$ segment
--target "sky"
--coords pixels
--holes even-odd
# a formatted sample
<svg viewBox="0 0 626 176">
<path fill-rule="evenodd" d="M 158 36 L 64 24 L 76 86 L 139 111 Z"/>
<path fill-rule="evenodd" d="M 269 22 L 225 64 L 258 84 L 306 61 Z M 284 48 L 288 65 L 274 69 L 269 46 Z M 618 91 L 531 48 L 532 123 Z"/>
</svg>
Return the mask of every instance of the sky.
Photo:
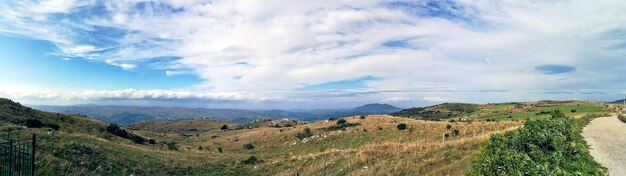
<svg viewBox="0 0 626 176">
<path fill-rule="evenodd" d="M 257 109 L 309 109 L 353 107 L 368 103 L 386 103 L 402 107 L 424 106 L 446 102 L 480 103 L 549 100 L 572 100 L 613 101 L 625 96 L 626 72 L 626 1 L 604 0 L 597 1 L 571 0 L 541 1 L 527 0 L 432 0 L 410 1 L 380 0 L 288 0 L 118 0 L 114 1 L 94 0 L 0 0 L 0 96 L 27 104 L 50 105 L 97 104 Z"/>
</svg>

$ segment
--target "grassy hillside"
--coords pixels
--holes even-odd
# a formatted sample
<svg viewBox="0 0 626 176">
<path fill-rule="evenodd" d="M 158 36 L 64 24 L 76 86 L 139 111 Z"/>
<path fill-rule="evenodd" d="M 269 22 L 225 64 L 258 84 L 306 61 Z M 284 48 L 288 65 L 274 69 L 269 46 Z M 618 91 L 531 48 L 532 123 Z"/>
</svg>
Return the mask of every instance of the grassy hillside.
<svg viewBox="0 0 626 176">
<path fill-rule="evenodd" d="M 471 113 L 479 109 L 479 105 L 472 104 L 456 103 L 446 103 L 427 107 L 418 107 L 406 109 L 390 114 L 394 116 L 407 117 L 421 119 L 442 119 L 458 117 Z"/>
<path fill-rule="evenodd" d="M 472 158 L 488 142 L 490 135 L 518 129 L 524 122 L 518 119 L 540 119 L 544 116 L 532 114 L 549 109 L 567 109 L 568 115 L 580 115 L 606 112 L 603 108 L 590 103 L 574 102 L 552 102 L 524 103 L 524 107 L 511 103 L 479 105 L 463 104 L 445 104 L 427 108 L 430 112 L 449 112 L 455 114 L 449 121 L 426 121 L 419 118 L 405 118 L 386 115 L 355 116 L 308 123 L 286 121 L 282 125 L 274 126 L 268 125 L 283 121 L 261 120 L 243 124 L 234 124 L 205 119 L 170 122 L 150 122 L 136 124 L 122 128 L 133 134 L 156 140 L 156 144 L 138 144 L 107 132 L 108 124 L 82 116 L 42 112 L 25 107 L 5 99 L 0 99 L 0 129 L 18 129 L 22 135 L 33 133 L 39 134 L 37 161 L 37 175 L 246 175 L 292 175 L 296 173 L 307 175 L 461 175 L 472 167 Z M 25 126 L 29 119 L 38 119 L 42 126 L 30 128 Z M 58 131 L 53 135 L 46 135 L 47 131 L 58 126 Z M 472 118 L 476 121 L 460 122 L 456 118 Z M 225 123 L 230 130 L 220 129 Z M 576 108 L 577 112 L 571 112 L 571 108 Z M 504 114 L 520 118 L 509 118 Z"/>
</svg>

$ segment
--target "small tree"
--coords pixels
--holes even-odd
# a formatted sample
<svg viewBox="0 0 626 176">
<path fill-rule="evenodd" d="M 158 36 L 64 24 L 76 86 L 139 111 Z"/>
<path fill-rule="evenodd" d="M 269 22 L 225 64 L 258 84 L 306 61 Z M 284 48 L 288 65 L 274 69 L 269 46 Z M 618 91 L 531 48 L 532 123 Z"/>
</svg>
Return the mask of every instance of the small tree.
<svg viewBox="0 0 626 176">
<path fill-rule="evenodd" d="M 572 109 L 570 112 L 572 113 L 576 113 L 578 111 L 576 109 Z"/>
<path fill-rule="evenodd" d="M 44 124 L 40 121 L 36 119 L 27 119 L 25 123 L 25 127 L 26 126 L 29 128 L 40 128 L 44 126 Z"/>
<path fill-rule="evenodd" d="M 145 143 L 145 139 L 143 137 L 136 135 L 132 135 L 130 138 L 134 143 L 139 144 L 143 144 Z"/>
<path fill-rule="evenodd" d="M 451 129 L 452 127 L 449 123 L 447 126 L 446 124 L 446 129 Z"/>
<path fill-rule="evenodd" d="M 227 125 L 224 125 L 219 129 L 224 130 L 228 130 L 229 129 Z"/>
<path fill-rule="evenodd" d="M 244 144 L 243 147 L 245 149 L 250 150 L 256 148 L 250 143 L 246 143 L 248 144 Z"/>
<path fill-rule="evenodd" d="M 362 119 L 366 119 L 366 116 L 362 115 L 358 118 Z"/>
<path fill-rule="evenodd" d="M 401 123 L 397 125 L 397 129 L 400 130 L 405 130 L 407 127 L 407 125 L 403 123 Z"/>
<path fill-rule="evenodd" d="M 153 139 L 148 139 L 148 143 L 150 144 L 154 144 L 152 145 L 156 144 L 156 141 Z"/>
<path fill-rule="evenodd" d="M 223 148 L 221 147 L 217 147 L 218 152 L 221 153 L 223 152 Z"/>
<path fill-rule="evenodd" d="M 344 119 L 340 119 L 337 121 L 337 125 L 340 125 L 345 124 L 348 122 Z"/>
</svg>

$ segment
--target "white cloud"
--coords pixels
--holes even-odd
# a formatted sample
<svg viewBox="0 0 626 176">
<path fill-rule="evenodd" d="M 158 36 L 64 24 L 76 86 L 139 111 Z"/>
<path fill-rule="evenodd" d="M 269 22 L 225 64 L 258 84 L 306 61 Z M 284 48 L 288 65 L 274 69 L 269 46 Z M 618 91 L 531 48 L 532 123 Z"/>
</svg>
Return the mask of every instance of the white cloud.
<svg viewBox="0 0 626 176">
<path fill-rule="evenodd" d="M 608 73 L 620 73 L 626 70 L 618 66 L 625 64 L 623 49 L 611 50 L 606 48 L 625 43 L 623 36 L 605 36 L 625 31 L 626 25 L 620 22 L 625 20 L 626 3 L 619 1 L 600 1 L 591 3 L 586 1 L 481 1 L 461 0 L 453 2 L 463 9 L 447 15 L 411 13 L 421 9 L 402 9 L 385 7 L 386 1 L 365 0 L 361 1 L 307 1 L 303 0 L 287 1 L 219 0 L 208 3 L 201 1 L 157 0 L 154 6 L 136 10 L 136 4 L 144 1 L 101 1 L 108 12 L 103 14 L 77 14 L 85 17 L 75 21 L 46 19 L 51 13 L 72 13 L 76 7 L 89 7 L 90 3 L 51 1 L 49 6 L 31 9 L 27 5 L 39 6 L 39 3 L 0 3 L 0 22 L 11 24 L 0 28 L 0 31 L 26 35 L 54 42 L 64 54 L 101 61 L 128 70 L 144 67 L 140 62 L 162 56 L 177 56 L 182 57 L 165 67 L 167 76 L 192 73 L 205 80 L 192 88 L 220 92 L 251 92 L 265 96 L 290 97 L 295 89 L 308 85 L 372 76 L 381 79 L 365 83 L 368 89 L 375 91 L 395 90 L 393 97 L 424 97 L 423 101 L 445 101 L 441 92 L 469 92 L 483 90 L 510 90 L 514 91 L 571 88 L 593 88 L 599 85 L 608 89 L 618 89 L 622 84 L 613 84 L 606 86 L 607 82 L 619 82 L 623 77 Z M 116 45 L 99 46 L 85 41 L 82 35 L 75 33 L 73 29 L 84 30 L 94 26 L 112 27 L 131 32 L 122 36 L 112 37 Z M 559 75 L 542 75 L 532 70 L 536 65 L 565 64 L 576 67 L 576 71 L 566 77 Z M 381 44 L 391 41 L 404 41 L 412 47 L 385 47 Z M 479 101 L 487 98 L 461 94 L 460 101 Z M 528 98 L 520 93 L 517 98 Z"/>
</svg>

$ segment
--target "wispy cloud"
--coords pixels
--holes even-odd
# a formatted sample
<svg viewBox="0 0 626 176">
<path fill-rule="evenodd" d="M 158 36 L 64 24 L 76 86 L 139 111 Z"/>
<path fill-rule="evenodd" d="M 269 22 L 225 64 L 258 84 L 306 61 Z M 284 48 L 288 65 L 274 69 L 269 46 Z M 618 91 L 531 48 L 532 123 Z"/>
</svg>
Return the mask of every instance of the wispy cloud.
<svg viewBox="0 0 626 176">
<path fill-rule="evenodd" d="M 58 0 L 54 1 L 0 1 L 0 32 L 21 35 L 52 42 L 59 48 L 58 54 L 70 58 L 83 58 L 116 66 L 126 70 L 146 68 L 167 70 L 166 75 L 196 74 L 203 79 L 202 83 L 188 89 L 216 92 L 252 92 L 258 96 L 297 97 L 304 86 L 329 84 L 329 88 L 346 89 L 356 94 L 363 89 L 376 92 L 399 91 L 386 94 L 368 94 L 370 99 L 380 98 L 392 100 L 396 97 L 431 97 L 424 101 L 438 100 L 432 97 L 448 97 L 441 92 L 450 95 L 464 93 L 459 100 L 472 101 L 487 101 L 473 94 L 486 93 L 509 93 L 521 99 L 527 97 L 515 90 L 529 91 L 594 88 L 601 84 L 603 89 L 617 89 L 625 85 L 615 80 L 622 80 L 623 76 L 607 74 L 624 72 L 623 45 L 626 41 L 622 31 L 626 26 L 622 22 L 626 3 L 618 1 L 600 1 L 591 3 L 583 1 L 379 1 L 372 0 L 356 1 L 273 1 L 221 0 L 211 2 L 168 0 L 144 1 L 85 1 Z M 378 79 L 361 81 L 348 88 L 330 84 L 370 76 Z M 157 65 L 148 62 L 169 56 L 176 59 L 164 60 Z M 430 85 L 442 86 L 431 91 L 419 91 Z M 536 99 L 553 98 L 538 92 Z"/>
</svg>

